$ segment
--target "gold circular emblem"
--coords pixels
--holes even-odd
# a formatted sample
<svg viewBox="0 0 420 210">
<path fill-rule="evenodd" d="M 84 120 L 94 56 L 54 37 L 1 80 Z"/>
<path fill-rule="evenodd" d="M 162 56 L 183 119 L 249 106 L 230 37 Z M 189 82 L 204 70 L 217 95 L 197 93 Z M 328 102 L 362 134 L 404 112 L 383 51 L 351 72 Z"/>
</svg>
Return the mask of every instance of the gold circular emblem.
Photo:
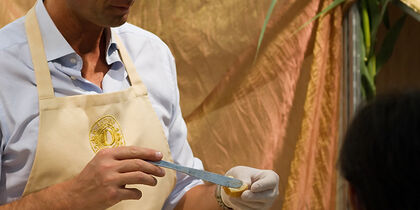
<svg viewBox="0 0 420 210">
<path fill-rule="evenodd" d="M 90 142 L 91 147 L 95 153 L 104 148 L 113 148 L 126 145 L 120 126 L 117 121 L 113 116 L 108 115 L 101 118 L 94 123 L 91 128 L 89 136 Z"/>
</svg>

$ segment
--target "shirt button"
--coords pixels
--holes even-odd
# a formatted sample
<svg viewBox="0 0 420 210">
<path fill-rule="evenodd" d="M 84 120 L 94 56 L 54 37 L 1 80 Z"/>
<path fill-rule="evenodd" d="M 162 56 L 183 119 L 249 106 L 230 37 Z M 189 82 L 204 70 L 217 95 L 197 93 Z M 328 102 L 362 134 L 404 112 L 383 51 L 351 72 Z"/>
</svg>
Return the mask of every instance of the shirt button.
<svg viewBox="0 0 420 210">
<path fill-rule="evenodd" d="M 77 62 L 76 58 L 70 58 L 70 63 L 72 64 L 76 64 Z"/>
<path fill-rule="evenodd" d="M 69 77 L 73 80 L 76 80 L 76 77 L 75 76 L 71 76 Z"/>
</svg>

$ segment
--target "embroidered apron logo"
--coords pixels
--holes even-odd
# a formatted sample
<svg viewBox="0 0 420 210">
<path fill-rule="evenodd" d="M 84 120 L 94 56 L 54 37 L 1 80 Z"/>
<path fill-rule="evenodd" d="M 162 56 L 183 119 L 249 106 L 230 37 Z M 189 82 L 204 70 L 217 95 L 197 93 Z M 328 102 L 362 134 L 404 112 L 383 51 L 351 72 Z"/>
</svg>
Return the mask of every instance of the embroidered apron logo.
<svg viewBox="0 0 420 210">
<path fill-rule="evenodd" d="M 100 150 L 104 148 L 113 148 L 126 145 L 120 126 L 117 121 L 113 116 L 108 115 L 101 118 L 95 122 L 91 128 L 89 133 L 90 143 L 92 149 L 96 154 Z"/>
</svg>

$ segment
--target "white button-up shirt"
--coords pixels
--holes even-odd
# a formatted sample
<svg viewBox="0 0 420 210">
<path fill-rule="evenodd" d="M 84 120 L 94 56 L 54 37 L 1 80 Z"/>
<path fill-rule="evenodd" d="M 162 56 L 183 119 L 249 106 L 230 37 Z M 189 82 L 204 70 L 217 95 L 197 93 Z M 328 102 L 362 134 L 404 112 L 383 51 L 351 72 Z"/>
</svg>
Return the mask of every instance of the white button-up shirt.
<svg viewBox="0 0 420 210">
<path fill-rule="evenodd" d="M 33 164 L 37 142 L 39 120 L 38 97 L 32 61 L 25 32 L 23 17 L 6 26 L 0 30 L 0 157 L 0 204 L 8 203 L 21 197 Z M 203 168 L 201 161 L 194 157 L 186 139 L 187 129 L 181 114 L 174 59 L 168 47 L 156 36 L 133 25 L 127 23 L 111 30 L 120 36 L 132 59 L 141 78 L 148 90 L 151 103 L 162 124 L 175 163 L 199 169 Z M 53 84 L 56 97 L 89 94 L 99 94 L 123 90 L 128 87 L 127 74 L 116 49 L 116 44 L 111 36 L 107 49 L 106 61 L 111 67 L 103 79 L 102 89 L 82 77 L 81 72 L 83 62 L 57 29 L 45 8 L 43 2 L 39 0 L 36 5 L 36 10 Z M 164 209 L 172 209 L 187 190 L 203 182 L 201 181 L 177 172 L 177 182 L 175 188 L 165 203 Z"/>
</svg>

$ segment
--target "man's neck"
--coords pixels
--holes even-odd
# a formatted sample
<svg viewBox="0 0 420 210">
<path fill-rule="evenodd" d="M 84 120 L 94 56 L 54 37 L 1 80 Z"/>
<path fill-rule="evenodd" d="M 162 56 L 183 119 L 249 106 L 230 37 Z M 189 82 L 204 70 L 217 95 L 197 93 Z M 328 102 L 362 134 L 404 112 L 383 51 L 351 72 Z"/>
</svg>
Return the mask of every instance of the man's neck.
<svg viewBox="0 0 420 210">
<path fill-rule="evenodd" d="M 86 79 L 97 85 L 98 87 L 102 88 L 102 82 L 105 74 L 110 70 L 105 58 L 106 54 L 107 37 L 105 33 L 109 32 L 109 29 L 96 25 L 86 20 L 81 19 L 68 8 L 65 1 L 44 0 L 44 4 L 51 18 L 58 29 L 70 45 L 83 60 L 83 65 L 81 71 L 82 76 Z"/>
<path fill-rule="evenodd" d="M 100 44 L 105 45 L 108 41 L 101 38 L 106 38 L 104 31 L 105 31 L 105 28 L 94 24 L 85 20 L 79 19 L 66 5 L 65 1 L 44 0 L 44 4 L 48 12 L 54 23 L 60 32 L 73 49 L 82 57 L 86 54 L 99 53 L 99 48 L 105 48 Z"/>
</svg>

